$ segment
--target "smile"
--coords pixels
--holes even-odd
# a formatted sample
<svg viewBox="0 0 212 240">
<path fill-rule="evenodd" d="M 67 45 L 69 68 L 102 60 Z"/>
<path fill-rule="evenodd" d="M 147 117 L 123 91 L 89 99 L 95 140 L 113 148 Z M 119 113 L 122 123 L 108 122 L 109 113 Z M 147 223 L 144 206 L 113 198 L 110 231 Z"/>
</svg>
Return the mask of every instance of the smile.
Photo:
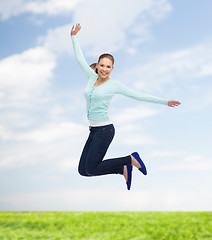
<svg viewBox="0 0 212 240">
<path fill-rule="evenodd" d="M 107 73 L 105 73 L 101 72 L 102 75 L 107 75 Z"/>
</svg>

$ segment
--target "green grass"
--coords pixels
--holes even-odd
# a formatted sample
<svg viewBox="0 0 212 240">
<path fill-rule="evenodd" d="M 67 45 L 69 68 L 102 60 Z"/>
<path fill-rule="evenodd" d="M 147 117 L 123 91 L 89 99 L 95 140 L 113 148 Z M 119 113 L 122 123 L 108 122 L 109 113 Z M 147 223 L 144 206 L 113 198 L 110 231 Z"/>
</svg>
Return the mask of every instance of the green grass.
<svg viewBox="0 0 212 240">
<path fill-rule="evenodd" d="M 207 240 L 212 240 L 212 212 L 0 212 L 0 240 L 19 240 L 23 239 L 30 240 L 46 239 L 63 240 L 71 239 L 76 240 L 81 239 L 88 240 L 92 239 L 105 240 L 136 240 L 143 239 L 148 240 L 152 239 L 157 240 L 183 240 L 198 240 L 202 239 Z"/>
</svg>

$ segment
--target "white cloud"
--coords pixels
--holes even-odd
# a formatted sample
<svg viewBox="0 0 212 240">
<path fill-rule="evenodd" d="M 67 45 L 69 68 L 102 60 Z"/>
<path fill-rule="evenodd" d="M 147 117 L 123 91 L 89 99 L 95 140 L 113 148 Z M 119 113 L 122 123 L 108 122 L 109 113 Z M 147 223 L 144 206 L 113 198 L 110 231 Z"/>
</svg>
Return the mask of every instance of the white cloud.
<svg viewBox="0 0 212 240">
<path fill-rule="evenodd" d="M 14 168 L 18 168 L 22 166 L 28 166 L 33 165 L 38 166 L 40 163 L 49 165 L 52 169 L 56 169 L 58 171 L 64 171 L 65 163 L 68 168 L 67 170 L 74 169 L 77 171 L 76 167 L 78 164 L 82 149 L 85 139 L 83 135 L 79 135 L 78 139 L 70 138 L 66 138 L 60 141 L 59 140 L 52 143 L 32 143 L 22 142 L 10 143 L 10 145 L 5 144 L 3 149 L 0 154 L 1 159 L 0 160 L 0 169 L 5 170 Z M 75 143 L 78 142 L 78 144 Z M 69 163 L 66 162 L 69 161 Z"/>
<path fill-rule="evenodd" d="M 165 170 L 177 170 L 175 171 L 181 170 L 198 171 L 211 171 L 212 169 L 212 161 L 210 160 L 206 160 L 204 161 L 196 162 L 192 163 L 188 163 L 184 162 L 176 164 L 169 165 L 162 167 L 160 167 L 160 169 Z"/>
<path fill-rule="evenodd" d="M 6 20 L 13 16 L 17 16 L 24 13 L 41 14 L 52 16 L 68 14 L 75 10 L 75 20 L 79 20 L 86 23 L 90 24 L 96 24 L 102 17 L 106 19 L 108 24 L 104 26 L 110 26 L 110 29 L 115 27 L 116 24 L 110 24 L 116 19 L 119 25 L 127 27 L 131 24 L 131 22 L 138 18 L 140 11 L 144 12 L 144 16 L 139 20 L 139 24 L 131 30 L 135 33 L 139 35 L 146 36 L 148 31 L 147 29 L 150 24 L 154 21 L 158 21 L 166 16 L 171 9 L 171 5 L 169 4 L 167 0 L 147 0 L 149 1 L 141 0 L 143 1 L 134 0 L 130 2 L 121 0 L 114 1 L 110 0 L 102 7 L 102 1 L 94 0 L 87 1 L 83 0 L 63 0 L 59 1 L 55 0 L 48 0 L 44 1 L 38 0 L 31 1 L 27 0 L 9 0 L 11 1 L 2 0 L 0 4 L 0 16 L 1 20 Z M 92 18 L 88 17 L 92 14 Z M 108 12 L 110 15 L 108 19 Z M 122 17 L 122 20 L 119 19 Z M 147 14 L 147 18 L 145 17 Z"/>
<path fill-rule="evenodd" d="M 156 92 L 161 91 L 164 86 L 168 84 L 175 84 L 175 88 L 179 88 L 182 90 L 185 85 L 191 84 L 191 87 L 196 85 L 198 89 L 198 82 L 196 79 L 200 79 L 204 77 L 211 76 L 212 74 L 211 68 L 212 64 L 212 46 L 210 41 L 207 41 L 199 45 L 185 49 L 173 52 L 159 54 L 155 56 L 150 60 L 146 63 L 141 62 L 135 66 L 123 72 L 120 76 L 121 79 L 126 82 L 130 79 L 135 79 L 134 83 L 134 87 L 143 91 L 147 91 Z"/>
<path fill-rule="evenodd" d="M 116 127 L 117 132 L 118 130 L 118 134 L 115 139 L 115 144 L 117 141 L 117 145 L 123 144 L 124 145 L 132 146 L 137 145 L 135 146 L 142 145 L 150 145 L 155 143 L 155 140 L 150 136 L 145 133 L 145 124 L 142 120 L 147 118 L 151 118 L 159 114 L 159 111 L 152 108 L 150 108 L 138 105 L 139 106 L 133 107 L 129 107 L 121 108 L 121 110 L 113 109 L 114 113 L 112 114 L 114 115 L 111 119 Z"/>
<path fill-rule="evenodd" d="M 27 104 L 30 100 L 39 96 L 49 85 L 49 80 L 52 76 L 52 72 L 56 64 L 54 56 L 49 51 L 44 48 L 40 47 L 29 49 L 20 54 L 15 54 L 8 57 L 0 61 L 0 98 L 2 106 L 14 105 L 23 104 L 21 105 Z"/>
<path fill-rule="evenodd" d="M 70 13 L 78 3 L 82 1 L 83 0 L 59 0 L 61 1 L 55 0 L 48 0 L 44 1 L 40 0 L 35 0 L 31 1 L 27 0 L 12 0 L 8 1 L 4 0 L 1 0 L 0 5 L 0 14 L 1 20 L 6 20 L 11 17 L 19 15 L 24 13 L 41 14 L 45 14 L 51 16 L 59 15 L 61 14 Z"/>
<path fill-rule="evenodd" d="M 49 110 L 49 114 L 51 117 L 51 119 L 55 119 L 55 120 L 63 118 L 64 114 L 66 113 L 66 109 L 64 108 L 65 107 L 58 104 L 57 104 L 50 109 Z"/>
<path fill-rule="evenodd" d="M 62 121 L 58 118 L 58 114 L 64 113 L 64 109 L 59 106 L 52 110 L 52 114 L 55 116 L 55 122 L 51 122 L 44 124 L 36 123 L 30 118 L 26 118 L 24 123 L 23 121 L 25 115 L 19 112 L 15 114 L 11 115 L 6 114 L 0 126 L 0 139 L 6 144 L 0 155 L 0 168 L 2 169 L 34 164 L 45 161 L 55 161 L 55 165 L 57 165 L 59 171 L 66 171 L 74 168 L 78 165 L 79 157 L 89 133 L 88 127 L 83 125 L 62 119 Z M 126 145 L 130 146 L 154 144 L 154 140 L 149 136 L 139 132 L 142 131 L 142 127 L 135 124 L 134 121 L 144 117 L 150 117 L 156 113 L 146 108 L 143 113 L 132 119 L 126 120 L 120 124 L 118 124 L 116 129 L 119 133 L 113 143 L 114 146 L 121 146 Z M 6 143 L 10 141 L 10 145 Z"/>
<path fill-rule="evenodd" d="M 171 171 L 169 170 L 177 171 L 181 170 L 198 171 L 210 171 L 212 168 L 212 161 L 205 156 L 204 155 L 196 154 L 185 151 L 181 151 L 177 150 L 179 151 L 155 151 L 148 154 L 147 158 L 162 159 L 164 160 L 171 159 L 175 161 L 170 164 L 171 163 L 166 163 L 166 165 L 160 165 L 157 170 L 164 170 Z"/>
<path fill-rule="evenodd" d="M 204 156 L 200 155 L 192 155 L 185 157 L 185 162 L 191 163 L 204 161 L 205 160 Z"/>
<path fill-rule="evenodd" d="M 61 171 L 66 172 L 71 170 L 72 169 L 77 169 L 79 161 L 79 158 L 77 158 L 73 160 L 74 159 L 70 157 L 70 158 L 65 159 L 62 161 L 58 163 L 58 169 Z"/>
<path fill-rule="evenodd" d="M 171 157 L 175 156 L 176 157 L 185 156 L 186 152 L 178 151 L 154 151 L 150 153 L 149 152 L 148 157 L 158 158 Z"/>
<path fill-rule="evenodd" d="M 73 49 L 70 34 L 72 25 L 71 24 L 67 24 L 67 25 L 53 29 L 49 29 L 46 36 L 40 36 L 38 39 L 38 44 L 44 45 L 43 46 L 47 49 L 48 49 L 52 52 L 54 52 L 58 54 L 66 52 L 65 53 L 73 54 Z"/>
<path fill-rule="evenodd" d="M 149 29 L 152 24 L 167 16 L 167 15 L 171 10 L 171 6 L 167 0 L 160 0 L 159 1 L 153 0 L 134 0 L 130 2 L 126 0 L 116 0 L 118 1 L 109 0 L 102 8 L 102 2 L 97 0 L 91 0 L 89 1 L 84 1 L 75 6 L 73 13 L 73 23 L 81 23 L 82 27 L 78 35 L 79 41 L 82 48 L 85 48 L 87 54 L 97 57 L 101 52 L 114 52 L 120 49 L 128 48 L 129 44 L 133 48 L 139 43 L 148 40 L 150 36 Z M 38 38 L 39 42 L 50 49 L 55 52 L 69 52 L 71 48 L 71 42 L 69 38 L 71 27 L 71 25 L 68 25 L 49 30 L 47 36 Z M 126 42 L 128 33 L 132 42 Z M 106 21 L 102 21 L 102 19 L 106 19 Z"/>
<path fill-rule="evenodd" d="M 140 132 L 139 133 L 133 132 L 128 132 L 124 131 L 122 135 L 121 133 L 118 137 L 119 141 L 117 141 L 121 144 L 134 146 L 137 145 L 149 145 L 154 144 L 157 142 L 151 136 L 145 135 Z"/>
<path fill-rule="evenodd" d="M 38 162 L 48 161 L 52 162 L 55 161 L 55 164 L 61 166 L 61 170 L 63 170 L 64 164 L 68 165 L 67 158 L 71 163 L 71 167 L 74 168 L 78 163 L 79 159 L 83 146 L 88 134 L 88 128 L 79 124 L 75 123 L 69 122 L 51 123 L 41 126 L 36 129 L 27 130 L 11 129 L 2 125 L 0 127 L 0 135 L 2 139 L 5 143 L 10 142 L 10 144 L 5 144 L 5 146 L 2 150 L 0 154 L 0 168 L 12 168 L 17 166 L 34 164 Z"/>
<path fill-rule="evenodd" d="M 189 155 L 184 153 L 184 157 L 182 153 L 180 154 L 174 153 L 170 156 L 177 158 L 175 157 L 180 156 L 182 160 L 177 162 L 178 163 L 167 164 L 164 166 L 159 167 L 160 170 L 172 170 L 177 171 L 181 170 L 198 171 L 211 171 L 212 169 L 212 161 L 204 156 L 200 155 Z"/>
<path fill-rule="evenodd" d="M 116 0 L 118 1 L 109 0 L 102 8 L 102 2 L 97 0 L 93 0 L 91 1 L 87 1 L 82 3 L 77 6 L 74 12 L 74 22 L 81 22 L 82 28 L 80 35 L 82 45 L 86 44 L 88 54 L 95 56 L 104 51 L 113 52 L 131 45 L 130 41 L 126 42 L 128 33 L 133 41 L 138 38 L 140 42 L 148 39 L 150 25 L 167 16 L 167 15 L 171 10 L 171 6 L 168 1 L 140 0 L 126 1 L 128 0 Z M 102 19 L 107 19 L 106 21 L 102 21 Z"/>
<path fill-rule="evenodd" d="M 7 131 L 11 129 L 12 128 L 27 128 L 35 124 L 35 117 L 30 114 L 25 113 L 27 112 L 20 111 L 20 109 L 13 109 L 13 111 L 7 110 L 9 111 L 2 111 L 0 115 L 0 120 L 1 118 L 0 125 L 0 129 L 6 133 L 5 138 L 2 134 L 2 131 L 0 134 L 2 139 L 6 139 L 7 135 Z"/>
<path fill-rule="evenodd" d="M 123 191 L 106 190 L 100 189 L 65 189 L 46 192 L 15 194 L 11 196 L 0 197 L 1 206 L 7 205 L 8 209 L 2 208 L 0 210 L 15 211 L 114 211 L 112 210 L 121 211 L 211 211 L 211 206 L 212 196 L 210 192 L 204 192 L 200 191 L 198 192 L 186 191 L 188 192 L 175 191 L 171 189 L 164 192 L 159 191 L 141 190 L 131 190 L 129 193 L 127 190 Z"/>
<path fill-rule="evenodd" d="M 126 48 L 126 52 L 127 52 L 131 55 L 135 55 L 136 53 L 136 48 L 130 47 L 128 48 Z"/>
<path fill-rule="evenodd" d="M 119 124 L 126 124 L 127 122 L 131 122 L 137 120 L 139 120 L 145 118 L 151 117 L 156 115 L 160 112 L 154 109 L 150 108 L 149 108 L 142 106 L 143 107 L 138 106 L 137 107 L 133 107 L 127 108 L 129 107 L 116 111 L 115 117 L 113 117 L 113 120 Z"/>
<path fill-rule="evenodd" d="M 84 134 L 85 127 L 79 124 L 70 122 L 62 122 L 60 123 L 49 123 L 43 126 L 41 126 L 37 129 L 34 129 L 30 131 L 26 132 L 21 132 L 19 135 L 18 133 L 13 137 L 15 140 L 24 141 L 31 141 L 35 143 L 50 143 L 56 141 L 54 140 L 60 141 L 65 138 L 70 137 L 75 138 L 77 144 L 77 136 L 82 134 L 83 132 Z M 12 134 L 10 137 L 12 138 Z"/>
<path fill-rule="evenodd" d="M 79 2 L 84 1 L 82 0 L 70 0 L 72 1 L 66 0 L 59 0 L 61 1 L 55 0 L 49 0 L 45 1 L 32 1 L 26 2 L 24 7 L 22 11 L 29 12 L 36 14 L 46 14 L 51 16 L 52 15 L 58 15 L 66 13 L 70 13 L 75 7 Z"/>
<path fill-rule="evenodd" d="M 24 1 L 22 0 L 11 0 L 9 1 L 5 0 L 1 0 L 0 5 L 0 14 L 1 20 L 7 20 L 9 17 L 17 15 L 21 13 L 20 9 L 21 7 L 24 3 Z"/>
</svg>

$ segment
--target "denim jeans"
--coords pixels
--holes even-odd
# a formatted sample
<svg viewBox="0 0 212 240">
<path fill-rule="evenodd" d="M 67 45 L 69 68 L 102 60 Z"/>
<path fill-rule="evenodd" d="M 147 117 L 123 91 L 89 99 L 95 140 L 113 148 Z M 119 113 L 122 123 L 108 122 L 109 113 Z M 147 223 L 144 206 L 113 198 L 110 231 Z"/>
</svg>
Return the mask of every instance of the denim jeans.
<svg viewBox="0 0 212 240">
<path fill-rule="evenodd" d="M 123 174 L 123 169 L 124 165 L 128 165 L 131 164 L 131 157 L 130 155 L 122 157 L 107 159 L 103 160 L 109 146 L 113 139 L 115 133 L 115 129 L 113 123 L 108 125 L 95 127 L 89 127 L 90 133 L 83 150 L 80 159 L 78 170 L 80 175 L 87 176 L 96 176 L 108 174 Z"/>
</svg>

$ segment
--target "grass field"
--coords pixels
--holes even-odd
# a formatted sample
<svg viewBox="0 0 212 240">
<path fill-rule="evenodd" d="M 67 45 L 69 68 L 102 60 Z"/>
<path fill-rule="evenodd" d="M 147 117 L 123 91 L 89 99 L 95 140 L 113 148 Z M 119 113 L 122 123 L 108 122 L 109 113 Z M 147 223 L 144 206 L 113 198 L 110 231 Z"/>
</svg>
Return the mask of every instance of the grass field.
<svg viewBox="0 0 212 240">
<path fill-rule="evenodd" d="M 212 240 L 212 212 L 0 212 L 0 239 L 3 240 L 9 239 L 14 240 L 19 240 L 23 239 L 30 240 L 46 239 L 63 240 L 71 239 L 76 240 L 80 239 L 89 240 L 93 239 L 104 240 L 136 240 L 143 239 L 148 240 L 152 239 L 157 240 L 183 240 L 195 240 L 197 239 Z"/>
</svg>

